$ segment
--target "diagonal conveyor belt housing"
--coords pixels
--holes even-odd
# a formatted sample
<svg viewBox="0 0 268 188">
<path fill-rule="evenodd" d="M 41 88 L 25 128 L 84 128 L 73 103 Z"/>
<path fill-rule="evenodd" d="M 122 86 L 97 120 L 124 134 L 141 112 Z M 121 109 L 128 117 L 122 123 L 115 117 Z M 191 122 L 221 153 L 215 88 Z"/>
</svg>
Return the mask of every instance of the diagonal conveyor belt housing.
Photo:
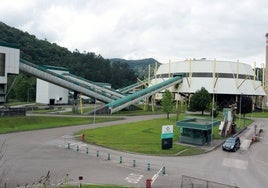
<svg viewBox="0 0 268 188">
<path fill-rule="evenodd" d="M 125 95 L 115 90 L 105 87 L 101 86 L 96 82 L 91 81 L 80 77 L 69 73 L 63 73 L 62 75 L 67 78 L 76 82 L 86 85 L 95 90 L 101 92 L 105 93 L 111 96 L 111 98 L 116 99 L 118 99 L 124 97 Z"/>
<path fill-rule="evenodd" d="M 144 80 L 139 82 L 138 82 L 123 88 L 119 89 L 120 92 L 124 93 L 128 93 L 130 91 L 145 85 L 148 83 L 148 80 Z"/>
<path fill-rule="evenodd" d="M 89 87 L 88 85 L 80 83 L 70 79 L 63 77 L 65 76 L 60 75 L 46 69 L 46 68 L 34 64 L 22 59 L 20 59 L 20 71 L 22 71 L 26 73 L 34 76 L 41 79 L 49 82 L 67 89 L 81 93 L 84 95 L 94 98 L 105 103 L 108 103 L 113 101 L 110 96 L 105 93 L 101 93 Z"/>
<path fill-rule="evenodd" d="M 112 114 L 133 104 L 139 101 L 144 98 L 148 97 L 165 89 L 170 87 L 175 84 L 179 82 L 182 82 L 182 76 L 175 76 L 177 77 L 170 78 L 160 83 L 149 87 L 145 89 L 139 91 L 130 95 L 126 96 L 122 98 L 111 102 L 105 105 L 105 107 L 108 111 L 108 113 Z"/>
</svg>

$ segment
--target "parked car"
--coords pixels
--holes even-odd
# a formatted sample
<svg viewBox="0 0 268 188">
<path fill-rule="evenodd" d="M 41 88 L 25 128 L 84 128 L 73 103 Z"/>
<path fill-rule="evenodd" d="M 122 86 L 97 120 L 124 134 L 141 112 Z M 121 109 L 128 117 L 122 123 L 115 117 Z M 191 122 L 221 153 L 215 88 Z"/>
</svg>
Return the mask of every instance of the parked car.
<svg viewBox="0 0 268 188">
<path fill-rule="evenodd" d="M 237 137 L 230 137 L 227 139 L 225 141 L 222 146 L 223 151 L 224 150 L 231 151 L 237 151 L 240 147 L 241 141 L 240 143 L 240 138 L 236 136 Z"/>
</svg>

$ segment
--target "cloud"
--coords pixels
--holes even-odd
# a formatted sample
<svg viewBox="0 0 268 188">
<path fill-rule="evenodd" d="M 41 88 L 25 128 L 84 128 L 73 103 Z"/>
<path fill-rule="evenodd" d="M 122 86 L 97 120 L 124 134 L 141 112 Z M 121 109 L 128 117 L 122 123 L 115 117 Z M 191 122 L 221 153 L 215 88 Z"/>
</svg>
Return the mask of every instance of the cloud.
<svg viewBox="0 0 268 188">
<path fill-rule="evenodd" d="M 199 58 L 206 57 L 211 59 L 231 60 L 235 61 L 239 59 L 249 63 L 256 61 L 260 63 L 264 63 L 265 37 L 268 24 L 266 8 L 268 4 L 265 0 L 212 1 L 206 0 L 191 0 L 184 2 L 173 0 L 164 1 L 156 0 L 135 1 L 111 0 L 104 1 L 92 0 L 89 1 L 85 0 L 67 1 L 61 0 L 56 1 L 50 0 L 46 1 L 36 0 L 14 1 L 16 0 L 2 0 L 0 10 L 0 17 L 3 22 L 33 34 L 42 39 L 46 38 L 48 41 L 57 43 L 72 50 L 77 49 L 81 51 L 93 51 L 101 54 L 104 58 L 121 57 L 133 59 L 152 57 L 164 63 L 170 60 L 183 60 L 187 58 Z"/>
</svg>

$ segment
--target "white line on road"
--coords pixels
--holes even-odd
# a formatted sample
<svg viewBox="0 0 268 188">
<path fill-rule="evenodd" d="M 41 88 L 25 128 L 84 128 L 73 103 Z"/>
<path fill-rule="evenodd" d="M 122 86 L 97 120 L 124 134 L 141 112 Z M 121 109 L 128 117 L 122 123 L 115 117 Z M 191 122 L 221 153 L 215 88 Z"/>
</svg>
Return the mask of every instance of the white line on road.
<svg viewBox="0 0 268 188">
<path fill-rule="evenodd" d="M 81 147 L 86 147 L 88 145 L 82 142 L 73 142 L 75 143 L 70 143 L 70 146 L 77 145 Z"/>
<path fill-rule="evenodd" d="M 132 183 L 137 184 L 143 177 L 143 175 L 131 173 L 124 179 L 130 183 Z"/>
<path fill-rule="evenodd" d="M 151 180 L 152 180 L 151 184 L 153 184 L 155 180 L 159 177 L 160 171 L 161 173 L 164 167 L 160 167 L 162 168 L 153 176 Z"/>
</svg>

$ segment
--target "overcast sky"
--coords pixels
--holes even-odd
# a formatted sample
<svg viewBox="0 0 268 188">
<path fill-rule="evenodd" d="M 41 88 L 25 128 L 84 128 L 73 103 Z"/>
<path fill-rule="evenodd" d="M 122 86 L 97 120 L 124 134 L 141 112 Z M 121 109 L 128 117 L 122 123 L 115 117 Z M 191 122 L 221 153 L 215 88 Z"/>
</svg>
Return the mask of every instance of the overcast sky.
<svg viewBox="0 0 268 188">
<path fill-rule="evenodd" d="M 260 67 L 265 61 L 265 35 L 268 31 L 268 0 L 262 0 L 174 0 L 18 0 L 1 0 L 0 13 L 0 17 L 1 21 L 11 26 L 22 30 L 34 35 L 40 39 L 46 39 L 51 42 L 67 48 L 72 51 L 77 48 L 80 51 L 94 52 L 101 55 L 105 58 L 120 58 L 131 59 L 154 58 L 162 63 L 166 63 L 170 60 L 175 61 L 193 58 L 205 58 L 209 59 L 239 61 L 253 65 L 254 60 Z"/>
</svg>

